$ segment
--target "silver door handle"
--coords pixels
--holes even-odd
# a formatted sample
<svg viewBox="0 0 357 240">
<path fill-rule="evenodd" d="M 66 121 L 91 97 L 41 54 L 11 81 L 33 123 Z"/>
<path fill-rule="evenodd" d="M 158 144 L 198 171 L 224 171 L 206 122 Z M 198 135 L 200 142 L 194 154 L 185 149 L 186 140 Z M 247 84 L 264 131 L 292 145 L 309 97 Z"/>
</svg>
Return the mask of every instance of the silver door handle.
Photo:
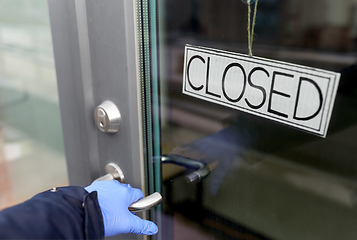
<svg viewBox="0 0 357 240">
<path fill-rule="evenodd" d="M 138 201 L 131 204 L 128 209 L 132 212 L 139 212 L 151 209 L 161 203 L 162 199 L 162 197 L 160 193 L 156 192 L 139 200 Z M 108 163 L 105 168 L 105 170 L 107 174 L 103 176 L 96 179 L 95 181 L 114 180 L 118 180 L 118 181 L 123 183 L 124 181 L 124 175 L 122 171 L 118 165 L 114 163 Z"/>
<path fill-rule="evenodd" d="M 154 193 L 145 197 L 134 203 L 129 206 L 129 211 L 134 212 L 139 212 L 143 211 L 148 210 L 156 206 L 161 203 L 162 199 L 161 193 L 155 192 Z"/>
<path fill-rule="evenodd" d="M 210 174 L 210 169 L 208 165 L 208 164 L 195 160 L 180 156 L 176 155 L 172 155 L 170 154 L 165 156 L 161 156 L 160 159 L 163 164 L 165 163 L 169 163 L 177 165 L 184 167 L 188 169 L 192 169 L 193 171 L 186 175 L 187 180 L 190 182 L 200 182 Z"/>
</svg>

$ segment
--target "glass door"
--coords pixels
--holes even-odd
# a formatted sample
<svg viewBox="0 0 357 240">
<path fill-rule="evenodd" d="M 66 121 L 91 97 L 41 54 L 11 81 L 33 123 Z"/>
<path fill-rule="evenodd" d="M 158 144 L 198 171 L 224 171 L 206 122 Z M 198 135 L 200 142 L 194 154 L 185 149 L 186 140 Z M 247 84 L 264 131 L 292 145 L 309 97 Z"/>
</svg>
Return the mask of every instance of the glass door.
<svg viewBox="0 0 357 240">
<path fill-rule="evenodd" d="M 258 2 L 253 49 L 253 55 L 342 73 L 332 117 L 326 139 L 269 120 L 182 94 L 184 50 L 186 44 L 246 54 L 248 50 L 247 41 L 248 5 L 238 0 L 153 0 L 97 1 L 87 0 L 65 1 L 49 0 L 49 5 L 67 163 L 70 184 L 84 186 L 103 174 L 107 162 L 115 162 L 123 169 L 127 183 L 142 189 L 147 194 L 157 191 L 163 195 L 163 205 L 142 216 L 156 221 L 160 230 L 155 239 L 353 239 L 356 234 L 356 168 L 355 159 L 357 146 L 356 69 L 356 1 L 262 0 Z M 118 133 L 113 134 L 101 132 L 95 124 L 93 116 L 94 109 L 105 100 L 111 100 L 120 110 L 123 120 Z M 145 238 L 145 236 L 117 236 L 123 239 Z"/>
<path fill-rule="evenodd" d="M 271 0 L 258 2 L 253 49 L 253 55 L 342 73 L 331 121 L 326 139 L 266 119 L 186 95 L 182 93 L 184 57 L 186 44 L 248 54 L 247 33 L 248 5 L 238 0 L 211 0 L 149 1 L 141 0 L 139 4 L 139 24 L 142 36 L 142 78 L 145 82 L 144 100 L 148 146 L 148 161 L 152 161 L 152 181 L 158 183 L 154 187 L 163 194 L 164 200 L 158 218 L 161 224 L 159 239 L 353 239 L 357 234 L 355 226 L 357 219 L 356 205 L 357 173 L 356 155 L 357 139 L 356 30 L 356 1 L 309 1 L 293 0 L 285 1 Z"/>
</svg>

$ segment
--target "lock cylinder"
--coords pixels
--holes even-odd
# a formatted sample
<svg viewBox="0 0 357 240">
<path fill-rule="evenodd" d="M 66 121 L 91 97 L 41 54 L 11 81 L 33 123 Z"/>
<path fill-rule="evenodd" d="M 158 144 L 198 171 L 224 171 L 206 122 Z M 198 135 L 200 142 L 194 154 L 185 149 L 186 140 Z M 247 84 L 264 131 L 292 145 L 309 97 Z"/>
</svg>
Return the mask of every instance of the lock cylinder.
<svg viewBox="0 0 357 240">
<path fill-rule="evenodd" d="M 105 101 L 97 107 L 94 112 L 94 116 L 95 122 L 98 128 L 103 132 L 111 133 L 115 133 L 119 131 L 120 126 L 121 122 L 121 115 L 119 110 L 115 104 L 113 102 L 109 101 Z"/>
</svg>

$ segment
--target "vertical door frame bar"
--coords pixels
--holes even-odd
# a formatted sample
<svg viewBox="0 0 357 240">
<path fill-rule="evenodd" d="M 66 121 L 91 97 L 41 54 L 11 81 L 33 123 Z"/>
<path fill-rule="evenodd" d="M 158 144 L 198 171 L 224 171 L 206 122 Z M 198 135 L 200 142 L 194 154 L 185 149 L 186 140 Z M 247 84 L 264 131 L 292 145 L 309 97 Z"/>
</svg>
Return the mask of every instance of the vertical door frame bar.
<svg viewBox="0 0 357 240">
<path fill-rule="evenodd" d="M 125 176 L 125 182 L 146 192 L 143 147 L 140 84 L 137 28 L 136 15 L 136 1 L 128 0 L 119 1 L 115 0 L 98 1 L 94 0 L 48 0 L 58 86 L 63 131 L 69 180 L 71 185 L 87 186 L 96 178 L 104 174 L 104 167 L 109 162 L 116 162 L 122 169 Z M 105 100 L 109 100 L 118 106 L 122 116 L 122 123 L 118 133 L 112 134 L 101 132 L 95 125 L 93 114 L 95 108 Z M 124 239 L 146 239 L 146 236 L 124 235 Z"/>
</svg>

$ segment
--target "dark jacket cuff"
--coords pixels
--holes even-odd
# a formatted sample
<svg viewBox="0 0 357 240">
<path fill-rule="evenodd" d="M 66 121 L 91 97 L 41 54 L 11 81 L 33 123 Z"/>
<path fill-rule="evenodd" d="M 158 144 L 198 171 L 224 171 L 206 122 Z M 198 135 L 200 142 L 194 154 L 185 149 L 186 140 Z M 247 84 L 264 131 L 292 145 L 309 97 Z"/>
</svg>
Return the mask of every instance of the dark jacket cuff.
<svg viewBox="0 0 357 240">
<path fill-rule="evenodd" d="M 84 226 L 86 239 L 104 239 L 104 224 L 102 215 L 98 201 L 97 196 L 97 192 L 95 191 L 84 196 L 83 205 L 85 212 Z"/>
</svg>

